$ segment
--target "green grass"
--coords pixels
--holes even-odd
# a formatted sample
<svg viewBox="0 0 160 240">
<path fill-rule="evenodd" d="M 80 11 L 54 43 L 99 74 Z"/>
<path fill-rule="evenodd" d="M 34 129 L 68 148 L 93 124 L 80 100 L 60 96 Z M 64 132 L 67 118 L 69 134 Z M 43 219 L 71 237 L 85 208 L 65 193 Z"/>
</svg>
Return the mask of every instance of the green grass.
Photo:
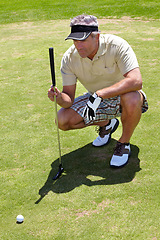
<svg viewBox="0 0 160 240">
<path fill-rule="evenodd" d="M 108 1 L 94 0 L 89 0 L 87 1 L 83 0 L 79 1 L 73 0 L 67 0 L 63 1 L 49 0 L 46 1 L 42 0 L 33 0 L 35 1 L 30 0 L 26 1 L 18 0 L 0 0 L 0 23 L 6 23 L 22 21 L 50 20 L 53 19 L 68 19 L 83 13 L 96 15 L 99 18 L 108 17 L 112 18 L 113 17 L 119 18 L 125 16 L 129 16 L 133 18 L 140 17 L 146 19 L 160 19 L 160 5 L 159 0 L 137 0 L 139 1 L 131 0 L 124 0 L 126 1 L 118 0 L 116 1 L 112 0 Z"/>
<path fill-rule="evenodd" d="M 159 20 L 149 21 L 131 20 L 127 17 L 123 19 L 99 19 L 101 33 L 113 33 L 124 38 L 131 44 L 138 58 L 143 78 L 143 87 L 148 97 L 149 109 L 143 116 L 131 140 L 132 154 L 128 165 L 119 170 L 109 169 L 109 163 L 115 144 L 121 133 L 122 125 L 113 135 L 113 139 L 107 147 L 93 148 L 91 143 L 97 135 L 93 127 L 67 132 L 60 131 L 62 154 L 62 159 L 65 170 L 64 176 L 54 183 L 52 179 L 58 169 L 58 149 L 56 128 L 54 122 L 55 115 L 54 106 L 47 98 L 47 91 L 51 83 L 49 64 L 48 48 L 53 46 L 55 50 L 57 86 L 61 89 L 62 83 L 59 69 L 63 53 L 70 47 L 71 41 L 63 41 L 69 32 L 69 20 L 62 20 L 62 18 L 69 18 L 83 12 L 91 6 L 91 10 L 97 17 L 110 16 L 120 18 L 124 16 L 159 19 L 159 3 L 155 1 L 137 1 L 132 9 L 132 1 L 124 1 L 122 6 L 120 1 L 108 2 L 103 2 L 103 9 L 99 0 L 94 5 L 92 1 L 76 3 L 72 1 L 63 3 L 52 1 L 29 1 L 25 2 L 17 1 L 0 1 L 1 21 L 0 30 L 1 34 L 0 45 L 1 56 L 0 61 L 0 111 L 1 115 L 0 122 L 1 127 L 0 136 L 0 222 L 1 229 L 0 240 L 34 240 L 38 239 L 57 240 L 91 240 L 107 239 L 116 240 L 156 240 L 160 238 L 159 218 L 160 214 L 159 201 L 160 197 L 159 184 L 160 179 L 159 174 L 160 163 L 159 144 L 159 119 L 160 103 L 158 98 L 160 89 L 159 77 L 160 73 L 159 41 L 160 37 Z M 19 213 L 24 215 L 25 220 L 23 224 L 16 224 L 16 217 Z M 86 90 L 78 83 L 77 96 Z M 104 8 L 106 3 L 110 8 Z"/>
<path fill-rule="evenodd" d="M 87 240 L 108 239 L 153 240 L 160 238 L 159 215 L 160 217 L 159 202 L 160 195 L 159 188 L 159 145 L 158 141 L 159 135 L 159 102 L 157 96 L 159 92 L 159 33 L 159 21 L 100 20 L 100 28 L 102 32 L 114 33 L 126 39 L 132 46 L 135 51 L 139 61 L 144 82 L 144 90 L 148 97 L 150 109 L 143 116 L 131 140 L 132 154 L 129 164 L 121 170 L 114 170 L 109 168 L 109 162 L 112 155 L 116 140 L 121 135 L 121 125 L 115 133 L 109 146 L 98 149 L 92 147 L 91 143 L 97 135 L 92 127 L 80 130 L 65 132 L 60 131 L 62 151 L 62 159 L 65 170 L 63 177 L 54 183 L 52 179 L 58 169 L 58 152 L 56 128 L 54 122 L 54 105 L 47 99 L 47 91 L 51 83 L 48 53 L 48 48 L 54 45 L 55 49 L 57 86 L 61 89 L 62 82 L 59 69 L 62 55 L 72 42 L 64 40 L 68 33 L 69 20 L 58 20 L 56 21 L 46 21 L 4 24 L 0 26 L 2 35 L 0 47 L 1 55 L 0 65 L 1 109 L 1 122 L 0 183 L 0 222 L 1 228 L 0 239 L 5 240 L 26 239 L 56 239 L 61 240 L 80 239 Z M 16 225 L 17 214 L 23 214 L 25 218 L 24 224 Z M 77 95 L 85 91 L 79 83 Z"/>
</svg>

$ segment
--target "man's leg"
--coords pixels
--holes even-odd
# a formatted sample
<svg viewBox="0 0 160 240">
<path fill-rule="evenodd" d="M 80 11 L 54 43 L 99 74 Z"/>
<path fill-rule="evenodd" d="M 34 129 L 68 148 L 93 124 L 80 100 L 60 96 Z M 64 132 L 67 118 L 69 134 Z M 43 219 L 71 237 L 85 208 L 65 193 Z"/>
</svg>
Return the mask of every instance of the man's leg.
<svg viewBox="0 0 160 240">
<path fill-rule="evenodd" d="M 136 127 L 140 120 L 142 111 L 143 97 L 141 93 L 137 91 L 138 92 L 133 92 L 125 94 L 121 96 L 121 102 L 122 112 L 121 116 L 122 128 L 122 135 L 117 143 L 114 153 L 111 160 L 110 165 L 112 167 L 121 167 L 125 165 L 128 161 L 130 154 L 131 151 L 129 142 L 132 135 Z"/>
<path fill-rule="evenodd" d="M 122 112 L 121 116 L 122 128 L 122 135 L 120 139 L 119 138 L 119 142 L 124 143 L 129 143 L 131 137 L 136 127 L 140 120 L 142 112 L 143 97 L 141 93 L 137 91 L 138 92 L 133 92 L 125 94 L 121 96 L 121 102 Z"/>
<path fill-rule="evenodd" d="M 58 125 L 60 129 L 65 131 L 73 129 L 80 129 L 86 127 L 86 126 L 82 117 L 77 112 L 70 108 L 68 109 L 61 108 L 58 113 Z M 96 147 L 99 147 L 105 145 L 109 143 L 111 138 L 111 134 L 116 130 L 119 124 L 119 123 L 118 119 L 112 119 L 111 121 L 107 120 L 90 124 L 91 125 L 96 125 L 100 127 L 99 130 L 99 136 L 93 141 L 92 145 Z"/>
<path fill-rule="evenodd" d="M 58 125 L 61 130 L 65 131 L 73 129 L 78 129 L 83 128 L 85 127 L 85 123 L 84 123 L 83 119 L 77 112 L 70 108 L 64 109 L 65 108 L 61 108 L 58 112 Z"/>
<path fill-rule="evenodd" d="M 60 129 L 65 131 L 75 129 L 80 129 L 86 127 L 86 126 L 82 117 L 77 112 L 70 108 L 66 109 L 62 108 L 58 111 L 58 125 Z M 97 125 L 101 127 L 102 127 L 108 124 L 109 121 L 107 120 L 105 121 L 97 122 L 94 124 L 90 124 L 93 125 Z"/>
</svg>

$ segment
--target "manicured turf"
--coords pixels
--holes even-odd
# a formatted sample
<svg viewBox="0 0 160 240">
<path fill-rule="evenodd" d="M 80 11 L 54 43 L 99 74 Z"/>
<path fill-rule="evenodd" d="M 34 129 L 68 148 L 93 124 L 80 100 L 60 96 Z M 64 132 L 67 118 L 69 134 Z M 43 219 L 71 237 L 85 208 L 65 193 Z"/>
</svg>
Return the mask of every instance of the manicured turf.
<svg viewBox="0 0 160 240">
<path fill-rule="evenodd" d="M 1 36 L 0 43 L 1 56 L 0 61 L 0 104 L 1 119 L 0 144 L 1 148 L 0 155 L 0 224 L 1 228 L 0 239 L 5 240 L 34 240 L 38 239 L 49 240 L 73 240 L 121 239 L 128 240 L 155 240 L 160 239 L 160 232 L 159 219 L 160 213 L 159 202 L 160 196 L 159 185 L 160 179 L 159 172 L 160 166 L 159 141 L 159 116 L 160 106 L 158 98 L 160 89 L 159 78 L 160 73 L 159 40 L 160 33 L 159 26 L 159 20 L 147 21 L 131 20 L 131 18 L 99 20 L 101 33 L 112 33 L 122 37 L 130 43 L 138 57 L 143 79 L 143 88 L 147 95 L 150 109 L 143 116 L 131 140 L 132 154 L 128 165 L 119 170 L 109 169 L 109 163 L 115 144 L 121 133 L 121 125 L 113 135 L 113 139 L 107 147 L 93 148 L 91 143 L 97 135 L 93 127 L 67 132 L 60 131 L 63 164 L 65 169 L 63 176 L 56 183 L 52 179 L 58 169 L 58 150 L 56 129 L 54 121 L 54 105 L 47 99 L 47 91 L 51 83 L 48 50 L 52 45 L 55 49 L 57 87 L 61 89 L 62 83 L 59 69 L 63 54 L 73 42 L 64 40 L 69 32 L 69 20 L 45 20 L 30 22 L 36 19 L 32 18 L 27 18 L 28 22 L 16 22 L 16 17 L 11 24 L 7 18 L 3 20 L 8 23 L 0 25 Z M 16 218 L 17 214 L 22 214 L 25 220 L 23 224 L 16 224 Z M 77 96 L 86 90 L 78 83 Z M 16 7 L 8 2 L 8 12 Z M 37 7 L 37 1 L 33 2 Z"/>
<path fill-rule="evenodd" d="M 109 17 L 112 18 L 114 17 L 119 18 L 124 16 L 137 17 L 141 17 L 147 19 L 151 18 L 152 19 L 160 19 L 160 5 L 159 0 L 141 0 L 137 1 L 133 0 L 124 1 L 120 0 L 115 1 L 113 0 L 108 1 L 94 0 L 87 0 L 89 1 L 82 0 L 78 2 L 77 0 L 64 0 L 66 1 L 60 0 L 59 1 L 53 0 L 46 0 L 48 1 L 40 0 L 33 0 L 35 1 L 30 0 L 26 1 L 18 0 L 0 0 L 0 23 L 7 23 L 21 21 L 49 20 L 52 19 L 68 19 L 72 17 L 83 13 L 95 15 L 100 18 L 105 17 L 105 18 Z"/>
</svg>

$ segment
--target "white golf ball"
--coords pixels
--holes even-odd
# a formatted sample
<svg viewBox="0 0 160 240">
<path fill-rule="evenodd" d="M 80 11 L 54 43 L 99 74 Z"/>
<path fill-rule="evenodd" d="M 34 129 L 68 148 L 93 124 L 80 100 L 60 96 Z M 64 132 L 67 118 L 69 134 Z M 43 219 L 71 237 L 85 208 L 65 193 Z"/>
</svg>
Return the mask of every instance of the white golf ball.
<svg viewBox="0 0 160 240">
<path fill-rule="evenodd" d="M 24 217 L 22 215 L 18 215 L 16 219 L 18 223 L 22 223 L 24 221 Z"/>
</svg>

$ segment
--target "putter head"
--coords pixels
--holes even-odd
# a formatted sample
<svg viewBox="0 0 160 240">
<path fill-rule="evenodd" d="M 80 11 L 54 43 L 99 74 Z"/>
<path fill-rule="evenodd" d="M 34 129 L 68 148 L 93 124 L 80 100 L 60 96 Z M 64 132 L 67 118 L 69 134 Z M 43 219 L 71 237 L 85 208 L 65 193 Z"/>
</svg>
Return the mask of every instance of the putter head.
<svg viewBox="0 0 160 240">
<path fill-rule="evenodd" d="M 63 169 L 62 164 L 61 165 L 60 163 L 58 172 L 53 178 L 53 180 L 57 180 L 61 175 L 64 171 L 64 167 Z"/>
</svg>

